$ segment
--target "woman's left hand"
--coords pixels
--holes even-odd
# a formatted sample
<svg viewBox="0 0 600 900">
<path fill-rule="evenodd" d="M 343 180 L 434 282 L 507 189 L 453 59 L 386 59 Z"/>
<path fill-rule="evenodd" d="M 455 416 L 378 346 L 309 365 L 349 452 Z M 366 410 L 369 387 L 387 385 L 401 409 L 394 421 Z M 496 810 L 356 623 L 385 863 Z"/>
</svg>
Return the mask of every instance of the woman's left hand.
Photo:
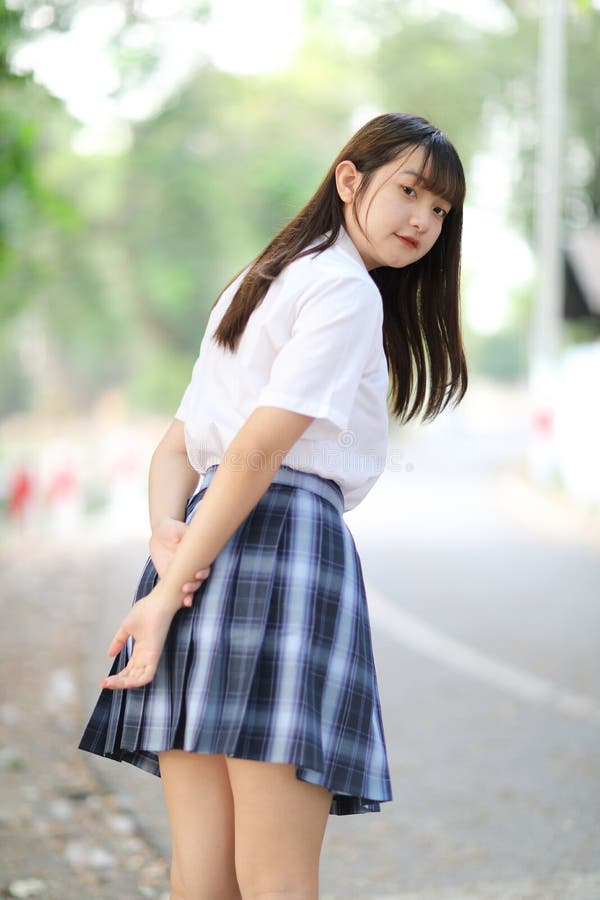
<svg viewBox="0 0 600 900">
<path fill-rule="evenodd" d="M 166 516 L 153 531 L 150 541 L 150 555 L 159 578 L 163 577 L 188 527 L 186 523 Z M 194 580 L 182 584 L 182 606 L 191 607 L 193 602 L 193 596 L 210 573 L 210 566 L 194 572 Z"/>
<path fill-rule="evenodd" d="M 101 683 L 101 688 L 114 689 L 125 689 L 143 686 L 154 678 L 166 638 L 174 613 L 161 595 L 163 585 L 159 583 L 147 596 L 137 601 L 123 621 L 114 636 L 108 649 L 108 655 L 114 657 L 121 651 L 130 636 L 134 639 L 133 652 L 127 665 L 118 673 L 104 679 Z"/>
</svg>

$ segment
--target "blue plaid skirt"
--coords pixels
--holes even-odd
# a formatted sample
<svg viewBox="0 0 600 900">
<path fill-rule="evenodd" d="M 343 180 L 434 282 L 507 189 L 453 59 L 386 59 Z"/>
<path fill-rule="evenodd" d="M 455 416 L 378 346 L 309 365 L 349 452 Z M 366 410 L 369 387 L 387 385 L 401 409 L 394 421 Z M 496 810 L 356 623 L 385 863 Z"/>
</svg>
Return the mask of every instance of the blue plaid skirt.
<svg viewBox="0 0 600 900">
<path fill-rule="evenodd" d="M 158 752 L 172 749 L 294 764 L 299 779 L 325 787 L 333 793 L 331 813 L 339 815 L 379 811 L 381 802 L 392 798 L 373 656 L 365 590 L 360 560 L 351 534 L 343 519 L 343 496 L 337 484 L 320 476 L 281 466 L 271 485 L 213 562 L 209 576 L 196 593 L 192 608 L 181 608 L 174 617 L 154 680 L 146 686 L 124 691 L 102 691 L 79 745 L 82 750 L 130 763 L 159 776 Z M 133 602 L 150 593 L 159 576 L 148 558 Z M 218 467 L 212 465 L 186 509 L 186 522 L 190 520 Z M 125 667 L 130 653 L 127 645 L 115 660 L 111 674 Z"/>
</svg>

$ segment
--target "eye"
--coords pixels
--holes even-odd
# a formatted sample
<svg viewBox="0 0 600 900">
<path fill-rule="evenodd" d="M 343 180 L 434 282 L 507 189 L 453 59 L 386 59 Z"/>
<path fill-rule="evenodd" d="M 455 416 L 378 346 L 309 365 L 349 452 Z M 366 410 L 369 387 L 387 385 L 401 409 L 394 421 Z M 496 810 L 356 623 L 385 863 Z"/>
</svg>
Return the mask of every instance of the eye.
<svg viewBox="0 0 600 900">
<path fill-rule="evenodd" d="M 411 197 L 416 195 L 415 189 L 407 185 L 401 185 L 401 189 L 405 194 L 407 196 Z"/>
<path fill-rule="evenodd" d="M 440 219 L 444 219 L 447 215 L 449 211 L 439 206 L 434 207 L 434 212 Z"/>
</svg>

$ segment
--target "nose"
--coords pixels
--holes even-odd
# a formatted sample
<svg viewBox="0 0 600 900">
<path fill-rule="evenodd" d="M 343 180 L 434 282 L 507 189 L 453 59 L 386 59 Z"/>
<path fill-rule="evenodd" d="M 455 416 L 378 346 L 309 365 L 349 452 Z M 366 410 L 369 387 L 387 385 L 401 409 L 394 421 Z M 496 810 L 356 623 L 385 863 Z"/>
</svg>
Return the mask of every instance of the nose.
<svg viewBox="0 0 600 900">
<path fill-rule="evenodd" d="M 427 209 L 413 207 L 413 210 L 411 214 L 410 221 L 411 226 L 415 227 L 421 234 L 425 233 L 428 229 L 430 224 L 430 213 Z"/>
</svg>

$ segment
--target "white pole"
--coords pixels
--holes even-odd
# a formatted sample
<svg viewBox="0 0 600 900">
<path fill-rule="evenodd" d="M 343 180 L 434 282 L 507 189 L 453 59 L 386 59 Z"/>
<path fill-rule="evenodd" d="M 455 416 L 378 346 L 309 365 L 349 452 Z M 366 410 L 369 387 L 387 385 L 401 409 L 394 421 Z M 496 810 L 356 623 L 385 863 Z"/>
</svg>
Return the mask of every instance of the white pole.
<svg viewBox="0 0 600 900">
<path fill-rule="evenodd" d="M 565 59 L 566 55 L 566 0 L 541 0 L 539 67 L 539 142 L 537 159 L 536 204 L 537 238 L 537 287 L 530 334 L 530 393 L 532 404 L 530 471 L 535 481 L 548 484 L 553 480 L 556 470 L 553 428 L 553 406 L 561 331 L 561 318 L 563 291 L 562 233 L 562 171 L 564 164 Z"/>
</svg>

